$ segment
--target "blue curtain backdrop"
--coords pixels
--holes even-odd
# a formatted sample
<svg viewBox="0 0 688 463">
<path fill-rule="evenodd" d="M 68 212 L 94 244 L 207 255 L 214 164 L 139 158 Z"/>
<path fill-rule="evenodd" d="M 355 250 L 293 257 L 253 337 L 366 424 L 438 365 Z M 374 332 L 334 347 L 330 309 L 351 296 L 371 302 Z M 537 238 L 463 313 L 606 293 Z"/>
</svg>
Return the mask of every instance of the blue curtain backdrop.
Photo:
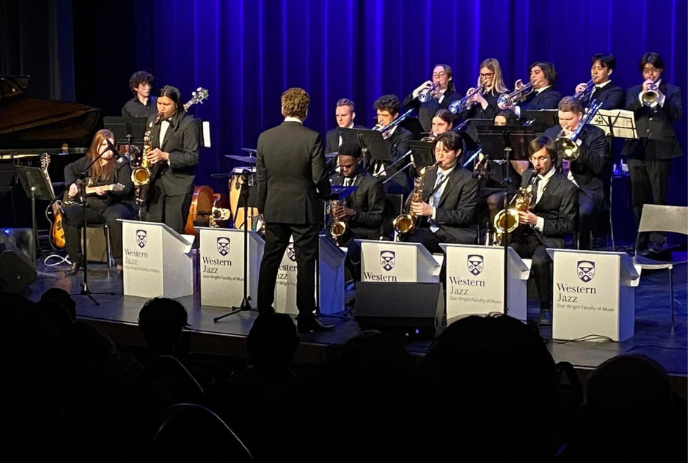
<svg viewBox="0 0 688 463">
<path fill-rule="evenodd" d="M 624 89 L 643 81 L 637 64 L 644 51 L 657 51 L 666 62 L 664 80 L 681 86 L 686 109 L 686 1 L 678 0 L 280 0 L 148 0 L 138 12 L 135 29 L 137 47 L 136 68 L 149 70 L 156 76 L 156 88 L 168 83 L 178 86 L 187 97 L 198 86 L 208 87 L 211 99 L 195 110 L 196 116 L 211 122 L 213 147 L 203 152 L 199 180 L 220 189 L 221 184 L 210 180 L 210 173 L 228 170 L 233 165 L 221 155 L 241 153 L 240 147 L 255 147 L 260 132 L 281 122 L 280 95 L 287 87 L 300 86 L 311 94 L 311 105 L 306 125 L 322 133 L 334 126 L 335 102 L 343 96 L 355 100 L 358 123 L 369 125 L 374 113 L 373 100 L 389 92 L 402 97 L 429 77 L 434 63 L 448 63 L 454 70 L 454 83 L 460 93 L 475 84 L 480 61 L 490 56 L 499 59 L 509 88 L 517 78 L 527 79 L 527 66 L 538 59 L 555 62 L 559 77 L 558 89 L 565 95 L 574 93 L 575 84 L 589 80 L 590 57 L 597 52 L 613 52 L 618 62 L 612 79 Z M 672 172 L 671 203 L 686 205 L 686 156 L 677 161 Z M 686 150 L 685 115 L 677 124 L 682 147 Z"/>
</svg>

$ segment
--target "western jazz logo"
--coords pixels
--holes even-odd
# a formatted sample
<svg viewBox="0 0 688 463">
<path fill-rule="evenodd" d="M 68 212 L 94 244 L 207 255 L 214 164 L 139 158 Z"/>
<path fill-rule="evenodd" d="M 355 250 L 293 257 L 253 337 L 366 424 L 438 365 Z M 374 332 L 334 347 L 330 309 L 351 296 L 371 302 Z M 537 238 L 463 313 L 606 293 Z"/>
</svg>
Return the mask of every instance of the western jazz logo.
<svg viewBox="0 0 688 463">
<path fill-rule="evenodd" d="M 595 274 L 595 263 L 591 261 L 577 261 L 577 274 L 580 280 L 586 283 L 590 282 L 594 278 Z"/>
<path fill-rule="evenodd" d="M 467 255 L 467 262 L 468 270 L 475 276 L 479 275 L 483 271 L 484 267 L 484 259 L 482 255 Z"/>
<path fill-rule="evenodd" d="M 395 252 L 386 250 L 380 252 L 380 263 L 383 269 L 388 272 L 392 270 L 395 266 Z"/>
<path fill-rule="evenodd" d="M 230 239 L 227 237 L 218 237 L 217 240 L 217 249 L 218 253 L 222 256 L 226 256 L 229 254 L 230 248 Z"/>
<path fill-rule="evenodd" d="M 290 243 L 287 248 L 287 254 L 289 259 L 293 262 L 297 261 L 296 260 L 296 256 L 295 252 L 294 245 L 293 243 Z"/>
<path fill-rule="evenodd" d="M 136 240 L 137 244 L 140 248 L 144 248 L 146 246 L 147 242 L 147 231 L 143 230 L 137 230 L 136 233 Z"/>
</svg>

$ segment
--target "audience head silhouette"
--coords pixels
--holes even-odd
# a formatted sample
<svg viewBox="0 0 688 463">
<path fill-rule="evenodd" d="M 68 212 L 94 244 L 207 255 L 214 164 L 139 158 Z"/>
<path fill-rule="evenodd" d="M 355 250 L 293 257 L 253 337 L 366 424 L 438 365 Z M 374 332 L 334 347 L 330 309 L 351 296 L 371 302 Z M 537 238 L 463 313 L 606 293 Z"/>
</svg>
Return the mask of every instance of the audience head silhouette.
<svg viewBox="0 0 688 463">
<path fill-rule="evenodd" d="M 187 313 L 183 305 L 177 301 L 167 298 L 162 298 L 158 297 L 150 300 L 145 303 L 139 314 L 139 326 L 146 340 L 148 347 L 160 354 L 173 354 L 181 339 L 183 329 L 187 326 Z"/>
<path fill-rule="evenodd" d="M 294 323 L 289 315 L 277 313 L 261 314 L 257 317 L 248 335 L 247 342 L 247 351 L 250 363 L 255 366 L 262 367 L 288 366 L 300 342 Z"/>
</svg>

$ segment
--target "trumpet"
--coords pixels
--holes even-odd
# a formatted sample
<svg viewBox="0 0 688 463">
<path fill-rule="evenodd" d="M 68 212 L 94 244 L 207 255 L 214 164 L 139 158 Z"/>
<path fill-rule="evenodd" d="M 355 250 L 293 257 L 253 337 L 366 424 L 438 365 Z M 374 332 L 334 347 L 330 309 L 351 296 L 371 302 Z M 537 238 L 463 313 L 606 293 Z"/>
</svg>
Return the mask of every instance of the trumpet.
<svg viewBox="0 0 688 463">
<path fill-rule="evenodd" d="M 462 112 L 466 109 L 470 108 L 475 102 L 468 102 L 472 97 L 478 93 L 482 93 L 486 87 L 482 84 L 476 88 L 470 88 L 467 93 L 466 96 L 459 100 L 454 101 L 450 104 L 448 110 L 453 114 L 457 114 Z"/>
<path fill-rule="evenodd" d="M 417 97 L 418 99 L 421 103 L 425 103 L 430 100 L 432 96 L 432 92 L 439 86 L 439 82 L 435 82 L 430 88 L 419 93 Z"/>
<path fill-rule="evenodd" d="M 509 108 L 513 106 L 523 99 L 533 91 L 533 86 L 532 82 L 527 83 L 513 92 L 509 94 L 503 94 L 498 97 L 497 106 L 501 109 L 505 109 Z"/>
<path fill-rule="evenodd" d="M 576 93 L 573 97 L 573 99 L 583 102 L 587 101 L 591 96 L 595 88 L 594 82 L 591 78 L 586 84 L 585 88 L 580 92 Z"/>
<path fill-rule="evenodd" d="M 506 209 L 499 211 L 495 217 L 493 223 L 496 233 L 494 244 L 498 246 L 504 245 L 504 234 L 511 233 L 519 227 L 519 217 L 518 213 L 528 211 L 533 203 L 534 195 L 534 184 L 537 178 L 537 173 L 534 171 L 526 188 L 521 187 L 512 199 Z"/>
<path fill-rule="evenodd" d="M 598 102 L 593 100 L 587 112 L 574 132 L 567 136 L 565 130 L 562 130 L 555 141 L 555 147 L 559 156 L 563 159 L 569 161 L 576 161 L 580 156 L 580 152 L 578 143 L 578 139 L 583 129 L 592 119 L 602 106 L 602 102 Z"/>
<path fill-rule="evenodd" d="M 657 84 L 654 82 L 649 85 L 648 90 L 644 93 L 642 97 L 643 105 L 651 107 L 655 106 L 659 97 L 658 88 Z"/>
</svg>

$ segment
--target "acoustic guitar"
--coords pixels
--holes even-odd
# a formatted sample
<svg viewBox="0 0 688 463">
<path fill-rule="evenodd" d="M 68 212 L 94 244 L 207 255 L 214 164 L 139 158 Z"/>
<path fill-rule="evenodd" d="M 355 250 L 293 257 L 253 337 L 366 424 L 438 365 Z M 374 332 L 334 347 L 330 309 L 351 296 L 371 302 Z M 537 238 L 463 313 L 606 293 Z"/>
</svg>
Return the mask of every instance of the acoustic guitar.
<svg viewBox="0 0 688 463">
<path fill-rule="evenodd" d="M 65 239 L 65 235 L 63 225 L 62 206 L 60 201 L 56 201 L 46 208 L 46 217 L 50 224 L 50 232 L 49 234 L 51 246 L 57 251 L 64 249 L 66 244 Z M 48 166 L 50 162 L 50 155 L 45 153 L 40 156 L 40 162 L 41 170 L 51 188 L 52 196 L 55 197 L 54 192 L 48 171 Z"/>
</svg>

